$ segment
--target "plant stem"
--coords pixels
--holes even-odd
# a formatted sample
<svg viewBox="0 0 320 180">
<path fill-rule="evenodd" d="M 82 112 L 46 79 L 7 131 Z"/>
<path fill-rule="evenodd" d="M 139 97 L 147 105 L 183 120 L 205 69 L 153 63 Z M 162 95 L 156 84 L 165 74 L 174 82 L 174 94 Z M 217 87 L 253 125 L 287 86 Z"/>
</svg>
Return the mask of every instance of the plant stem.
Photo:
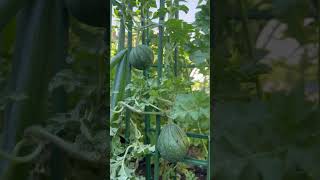
<svg viewBox="0 0 320 180">
<path fill-rule="evenodd" d="M 122 160 L 121 165 L 122 170 L 126 173 L 125 169 L 123 169 L 125 166 L 124 162 L 125 164 L 125 159 L 127 155 L 130 148 L 134 146 L 134 144 L 133 144 L 129 146 L 128 146 L 126 150 Z"/>
<path fill-rule="evenodd" d="M 21 149 L 22 145 L 26 143 L 24 138 L 23 140 L 19 141 L 16 145 L 13 151 L 13 153 L 12 155 L 5 152 L 1 150 L 0 151 L 0 158 L 4 158 L 5 159 L 10 160 L 16 163 L 25 163 L 29 162 L 33 160 L 40 154 L 44 147 L 44 144 L 42 143 L 39 144 L 33 152 L 27 155 L 23 156 L 17 156 L 19 150 Z"/>
<path fill-rule="evenodd" d="M 147 112 L 136 109 L 133 107 L 123 102 L 120 102 L 120 104 L 126 107 L 132 111 L 140 114 L 144 114 L 157 115 L 165 116 L 165 113 L 161 112 Z"/>
<path fill-rule="evenodd" d="M 164 99 L 160 97 L 157 97 L 157 99 L 161 101 L 169 104 L 169 105 L 173 105 L 173 102 L 169 100 Z"/>
<path fill-rule="evenodd" d="M 147 105 L 152 107 L 160 111 L 165 111 L 160 108 L 144 100 L 145 103 L 147 103 Z"/>
<path fill-rule="evenodd" d="M 25 136 L 29 136 L 50 141 L 52 143 L 63 150 L 71 156 L 79 160 L 82 160 L 92 164 L 100 164 L 100 163 L 104 164 L 106 161 L 105 157 L 101 156 L 94 152 L 89 152 L 81 150 L 74 145 L 74 144 L 67 142 L 59 137 L 52 134 L 45 129 L 41 127 L 37 126 L 30 126 L 32 127 L 28 127 L 25 131 Z"/>
<path fill-rule="evenodd" d="M 205 150 L 206 154 L 208 154 L 208 150 L 206 145 L 205 144 L 204 140 L 202 138 L 201 140 L 202 144 Z M 198 125 L 198 129 L 200 134 L 203 134 L 201 130 L 199 120 L 197 124 Z"/>
<path fill-rule="evenodd" d="M 123 111 L 124 107 L 121 107 L 120 110 L 116 111 L 118 110 L 112 110 L 112 109 L 110 110 L 114 113 L 119 113 Z M 117 108 L 116 106 L 115 109 Z"/>
</svg>

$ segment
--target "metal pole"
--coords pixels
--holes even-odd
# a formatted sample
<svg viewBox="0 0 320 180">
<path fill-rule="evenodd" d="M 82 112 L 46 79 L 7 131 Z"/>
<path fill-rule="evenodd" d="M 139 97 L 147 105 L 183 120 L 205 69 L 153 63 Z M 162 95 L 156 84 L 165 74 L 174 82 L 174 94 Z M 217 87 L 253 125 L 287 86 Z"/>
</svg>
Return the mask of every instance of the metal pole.
<svg viewBox="0 0 320 180">
<path fill-rule="evenodd" d="M 178 75 L 177 71 L 178 57 L 178 47 L 175 47 L 174 52 L 174 76 L 177 77 Z M 178 9 L 175 13 L 174 17 L 176 18 L 174 19 L 179 19 L 179 11 Z M 174 0 L 174 4 L 176 8 L 177 7 L 179 6 L 179 0 Z M 174 180 L 176 180 L 177 179 L 176 174 L 177 176 L 177 171 L 175 167 L 174 174 L 175 172 L 174 176 Z M 177 44 L 176 41 L 175 44 Z"/>
<path fill-rule="evenodd" d="M 209 139 L 208 137 L 209 143 L 208 141 L 209 148 L 208 161 L 207 176 L 207 180 L 209 180 L 213 179 L 214 170 L 213 167 L 213 157 L 214 159 L 213 152 L 214 152 L 213 149 L 213 125 L 212 123 L 214 119 L 213 118 L 211 114 L 210 113 L 209 130 Z M 210 20 L 210 40 L 212 39 L 214 40 L 210 41 L 210 48 L 212 51 L 214 50 L 215 42 L 216 38 L 214 29 L 217 29 L 212 26 L 215 22 L 215 15 L 216 1 L 214 0 L 212 0 L 211 5 L 209 0 L 210 8 L 211 9 L 213 10 L 213 14 L 210 10 L 209 12 L 210 14 L 210 18 L 212 13 L 213 19 L 214 20 Z M 213 71 L 211 68 L 212 67 L 210 63 L 209 69 L 210 69 L 210 112 L 214 112 L 214 105 L 213 94 L 213 89 L 211 85 L 213 75 Z M 212 59 L 213 60 L 209 63 L 214 62 L 213 55 L 213 53 L 211 54 L 210 52 L 210 59 Z"/>
<path fill-rule="evenodd" d="M 178 47 L 175 47 L 174 54 L 174 74 L 176 78 L 178 75 L 177 71 L 178 61 Z M 179 19 L 179 11 L 178 9 L 175 13 L 175 19 Z M 179 0 L 175 0 L 175 6 L 178 7 L 179 5 Z"/>
<path fill-rule="evenodd" d="M 125 139 L 127 144 L 129 144 L 130 129 L 130 125 L 131 111 L 128 109 L 126 109 L 125 122 Z M 129 54 L 132 48 L 132 24 L 133 24 L 132 20 L 130 20 L 128 26 L 128 38 L 127 42 L 128 46 L 128 52 Z M 128 62 L 129 67 L 128 68 L 128 73 L 126 82 L 128 85 L 131 81 L 131 66 Z M 126 97 L 130 97 L 131 93 L 130 90 L 127 90 L 126 95 Z M 133 11 L 131 10 L 133 9 L 129 2 L 128 8 L 129 6 L 129 11 Z M 127 57 L 128 59 L 128 56 Z"/>
<path fill-rule="evenodd" d="M 157 70 L 158 76 L 158 85 L 160 86 L 161 81 L 162 77 L 162 68 L 163 50 L 163 43 L 162 45 L 163 37 L 163 26 L 159 26 L 159 34 L 158 53 L 158 66 Z M 160 156 L 158 151 L 156 148 L 155 161 L 154 176 L 154 180 L 158 180 L 159 178 L 159 160 Z M 161 118 L 158 114 L 156 117 L 156 140 L 157 140 L 160 133 L 160 124 Z M 159 20 L 159 24 L 162 24 L 164 20 L 164 14 L 160 14 Z M 163 9 L 165 5 L 165 0 L 160 0 L 160 9 Z"/>
<path fill-rule="evenodd" d="M 145 130 L 145 136 L 144 143 L 146 144 L 150 144 L 150 136 L 149 138 L 150 130 L 150 116 L 151 115 L 147 114 L 144 116 Z M 145 156 L 146 166 L 146 180 L 151 180 L 152 177 L 151 172 L 151 155 L 149 154 Z M 141 3 L 141 26 L 143 27 L 145 24 L 145 20 L 148 19 L 148 12 L 146 13 L 146 17 L 145 19 L 144 12 L 145 14 L 143 6 Z M 148 38 L 148 29 L 146 30 L 143 29 L 142 32 L 142 44 L 146 44 L 146 45 L 150 44 L 148 42 L 147 36 Z M 144 70 L 143 73 L 144 76 L 147 80 L 148 76 L 148 70 Z M 150 111 L 150 107 L 146 105 L 145 110 L 146 112 Z M 145 8 L 148 9 L 148 7 Z M 147 96 L 149 96 L 148 94 Z"/>
</svg>

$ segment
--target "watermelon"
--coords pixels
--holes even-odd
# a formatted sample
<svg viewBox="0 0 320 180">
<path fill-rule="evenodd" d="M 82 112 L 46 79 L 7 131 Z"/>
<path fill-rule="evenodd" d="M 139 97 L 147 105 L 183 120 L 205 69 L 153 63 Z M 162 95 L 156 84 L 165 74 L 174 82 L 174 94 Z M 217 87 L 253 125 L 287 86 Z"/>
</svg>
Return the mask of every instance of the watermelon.
<svg viewBox="0 0 320 180">
<path fill-rule="evenodd" d="M 139 70 L 145 70 L 153 64 L 154 56 L 153 52 L 151 48 L 145 45 L 139 45 L 131 49 L 128 59 L 131 65 L 135 68 Z"/>
<path fill-rule="evenodd" d="M 177 125 L 172 123 L 173 124 L 168 124 L 163 127 L 158 138 L 157 144 L 157 148 L 161 156 L 162 157 L 170 162 L 175 162 L 183 160 L 183 159 L 186 155 L 188 151 L 189 145 L 189 140 L 185 132 Z"/>
</svg>

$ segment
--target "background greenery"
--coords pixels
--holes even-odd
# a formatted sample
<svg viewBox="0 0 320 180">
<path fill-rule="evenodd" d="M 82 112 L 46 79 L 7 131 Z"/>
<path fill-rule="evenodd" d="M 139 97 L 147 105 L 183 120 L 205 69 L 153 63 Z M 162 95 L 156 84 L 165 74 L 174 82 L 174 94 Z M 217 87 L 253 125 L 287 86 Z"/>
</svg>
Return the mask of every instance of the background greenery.
<svg viewBox="0 0 320 180">
<path fill-rule="evenodd" d="M 30 179 L 34 180 L 57 179 L 101 179 L 106 177 L 105 152 L 109 146 L 106 133 L 107 105 L 106 99 L 107 89 L 105 54 L 107 47 L 104 41 L 106 28 L 102 25 L 90 26 L 72 16 L 67 9 L 65 2 L 61 0 L 53 1 L 49 0 L 43 1 L 26 1 L 28 5 L 19 1 L 4 1 L 0 3 L 0 83 L 0 100 L 1 144 L 0 179 Z M 44 145 L 38 156 L 23 163 L 18 163 L 14 161 L 4 161 L 4 150 L 12 156 L 21 156 L 29 154 L 34 148 L 36 142 Z M 37 134 L 29 134 L 33 138 L 27 138 L 29 145 L 22 147 L 18 155 L 13 153 L 13 148 L 21 139 L 25 139 L 27 132 L 31 133 L 34 124 L 43 127 L 46 133 L 50 133 L 55 136 L 45 136 Z M 94 5 L 99 4 L 100 13 L 104 13 L 106 9 L 104 1 L 96 1 Z M 101 23 L 104 18 L 95 18 Z M 89 163 L 82 157 L 89 157 Z M 102 164 L 97 158 L 104 161 Z M 9 166 L 5 165 L 9 162 Z"/>
<path fill-rule="evenodd" d="M 199 1 L 197 7 L 200 11 L 195 14 L 195 22 L 191 24 L 181 19 L 174 19 L 174 16 L 177 11 L 183 11 L 188 14 L 188 1 L 179 1 L 180 6 L 174 5 L 175 1 L 167 0 L 164 8 L 158 9 L 157 4 L 155 0 L 143 1 L 124 0 L 114 2 L 114 8 L 112 34 L 112 46 L 111 53 L 113 57 L 119 51 L 117 50 L 119 38 L 117 34 L 119 31 L 119 26 L 117 22 L 121 17 L 121 4 L 124 3 L 124 7 L 126 29 L 128 29 L 129 21 L 133 19 L 133 29 L 132 33 L 133 47 L 137 44 L 141 44 L 141 18 L 140 14 L 142 9 L 144 9 L 144 14 L 150 14 L 144 23 L 149 26 L 147 40 L 154 53 L 155 60 L 154 65 L 157 65 L 158 50 L 159 46 L 158 41 L 158 19 L 160 13 L 166 14 L 165 22 L 161 22 L 164 28 L 163 49 L 163 66 L 161 84 L 158 84 L 156 67 L 150 67 L 148 74 L 149 78 L 144 77 L 143 72 L 132 68 L 132 73 L 131 82 L 126 86 L 126 90 L 130 90 L 130 95 L 121 101 L 130 105 L 137 110 L 144 111 L 146 106 L 150 106 L 152 111 L 157 109 L 163 112 L 167 112 L 168 116 L 161 118 L 161 126 L 169 122 L 169 118 L 174 120 L 177 124 L 187 132 L 199 133 L 209 135 L 209 38 L 209 1 Z M 110 171 L 112 179 L 142 179 L 146 178 L 144 156 L 155 151 L 156 135 L 154 131 L 150 131 L 149 135 L 144 132 L 145 125 L 144 120 L 144 115 L 136 113 L 131 113 L 130 124 L 130 136 L 128 140 L 129 144 L 125 144 L 125 110 L 120 104 L 116 108 L 120 116 L 111 123 L 112 149 L 111 156 L 111 169 Z M 179 163 L 175 166 L 162 159 L 161 160 L 160 174 L 162 179 L 172 179 L 174 174 L 177 173 L 177 179 L 205 179 L 206 175 L 206 169 L 201 169 L 198 167 Z M 197 159 L 207 160 L 208 156 L 208 141 L 190 138 L 192 145 L 189 150 L 188 155 Z M 174 73 L 174 50 L 176 46 L 178 49 L 178 60 L 177 77 Z M 194 73 L 198 73 L 205 80 L 195 80 L 190 76 Z M 146 146 L 143 142 L 145 136 L 149 136 L 151 140 L 151 144 Z M 151 128 L 155 128 L 156 122 L 155 116 L 151 114 Z M 111 85 L 113 84 L 115 75 L 115 68 L 111 73 Z M 133 7 L 133 11 L 128 7 L 129 3 Z M 155 9 L 153 12 L 151 8 Z"/>
<path fill-rule="evenodd" d="M 280 0 L 260 1 L 256 0 L 238 1 L 216 1 L 214 33 L 215 40 L 212 81 L 215 101 L 213 116 L 214 122 L 213 126 L 214 138 L 214 159 L 215 179 L 241 179 L 272 180 L 319 179 L 319 123 L 319 54 L 310 53 L 310 45 L 319 51 L 319 1 Z M 282 34 L 269 36 L 266 41 L 271 39 L 280 41 L 289 38 L 300 46 L 296 49 L 302 50 L 302 55 L 298 58 L 297 63 L 293 63 L 293 57 L 270 57 L 270 48 L 256 46 L 257 42 L 271 20 L 287 26 Z M 279 47 L 282 51 L 286 51 L 293 45 L 289 44 Z M 311 23 L 305 24 L 306 17 L 311 17 Z"/>
</svg>

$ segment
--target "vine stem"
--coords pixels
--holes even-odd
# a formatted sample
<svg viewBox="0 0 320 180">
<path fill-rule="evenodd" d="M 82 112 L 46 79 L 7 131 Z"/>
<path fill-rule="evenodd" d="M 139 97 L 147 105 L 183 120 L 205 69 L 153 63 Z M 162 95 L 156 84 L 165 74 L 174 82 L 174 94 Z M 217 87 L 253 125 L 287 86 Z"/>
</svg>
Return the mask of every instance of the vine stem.
<svg viewBox="0 0 320 180">
<path fill-rule="evenodd" d="M 31 126 L 25 130 L 24 135 L 27 137 L 33 137 L 47 140 L 52 143 L 66 152 L 71 156 L 79 160 L 82 160 L 90 163 L 95 164 L 105 163 L 105 157 L 101 156 L 98 157 L 96 153 L 94 152 L 90 152 L 81 150 L 74 145 L 74 144 L 67 142 L 59 137 L 55 135 L 52 134 L 45 129 L 39 126 Z"/>
<path fill-rule="evenodd" d="M 164 24 L 162 23 L 153 23 L 153 22 L 147 25 L 141 26 L 140 25 L 139 29 L 143 29 L 154 26 L 164 26 Z"/>
<path fill-rule="evenodd" d="M 161 98 L 162 97 L 156 97 L 157 99 L 161 101 L 169 104 L 169 105 L 173 105 L 173 102 L 169 100 Z"/>
<path fill-rule="evenodd" d="M 119 113 L 123 111 L 124 107 L 121 107 L 120 110 L 116 111 L 118 110 L 112 110 L 112 109 L 110 110 L 114 113 Z M 115 109 L 117 108 L 116 106 Z"/>
<path fill-rule="evenodd" d="M 160 111 L 165 111 L 160 108 L 144 100 L 142 101 L 148 104 L 147 105 L 152 107 Z"/>
<path fill-rule="evenodd" d="M 127 155 L 130 148 L 134 147 L 134 144 L 132 144 L 128 146 L 123 157 L 121 164 L 121 168 L 126 174 L 125 168 L 124 170 L 125 164 L 125 159 Z"/>
<path fill-rule="evenodd" d="M 1 150 L 0 151 L 0 157 L 5 159 L 10 160 L 16 163 L 26 163 L 34 160 L 42 151 L 44 147 L 44 145 L 45 144 L 41 143 L 36 147 L 34 151 L 27 155 L 23 156 L 17 156 L 17 155 L 19 151 L 22 147 L 25 143 L 26 145 L 26 140 L 24 139 L 20 141 L 16 144 L 16 145 L 13 151 L 13 154 L 10 154 L 5 152 Z"/>
<path fill-rule="evenodd" d="M 205 150 L 206 154 L 208 154 L 208 150 L 206 145 L 205 144 L 204 140 L 202 138 L 201 140 L 202 144 Z M 200 126 L 200 122 L 199 121 L 197 122 L 199 133 L 202 134 L 202 132 Z"/>
<path fill-rule="evenodd" d="M 136 138 L 139 139 L 142 137 L 141 132 L 138 130 L 137 125 L 133 122 L 131 118 L 130 117 L 130 121 L 134 127 L 135 131 L 136 136 L 137 134 Z"/>
<path fill-rule="evenodd" d="M 119 102 L 120 104 L 126 107 L 132 111 L 140 114 L 144 114 L 157 115 L 166 116 L 166 114 L 162 112 L 147 112 L 139 110 L 123 102 Z"/>
<path fill-rule="evenodd" d="M 320 49 L 319 51 L 320 47 L 320 29 L 318 25 L 318 70 L 317 74 L 318 84 L 318 109 L 320 109 Z M 320 16 L 319 12 L 320 8 L 320 2 L 315 0 L 313 2 L 313 3 L 315 7 L 316 21 L 318 23 L 320 23 Z"/>
</svg>

